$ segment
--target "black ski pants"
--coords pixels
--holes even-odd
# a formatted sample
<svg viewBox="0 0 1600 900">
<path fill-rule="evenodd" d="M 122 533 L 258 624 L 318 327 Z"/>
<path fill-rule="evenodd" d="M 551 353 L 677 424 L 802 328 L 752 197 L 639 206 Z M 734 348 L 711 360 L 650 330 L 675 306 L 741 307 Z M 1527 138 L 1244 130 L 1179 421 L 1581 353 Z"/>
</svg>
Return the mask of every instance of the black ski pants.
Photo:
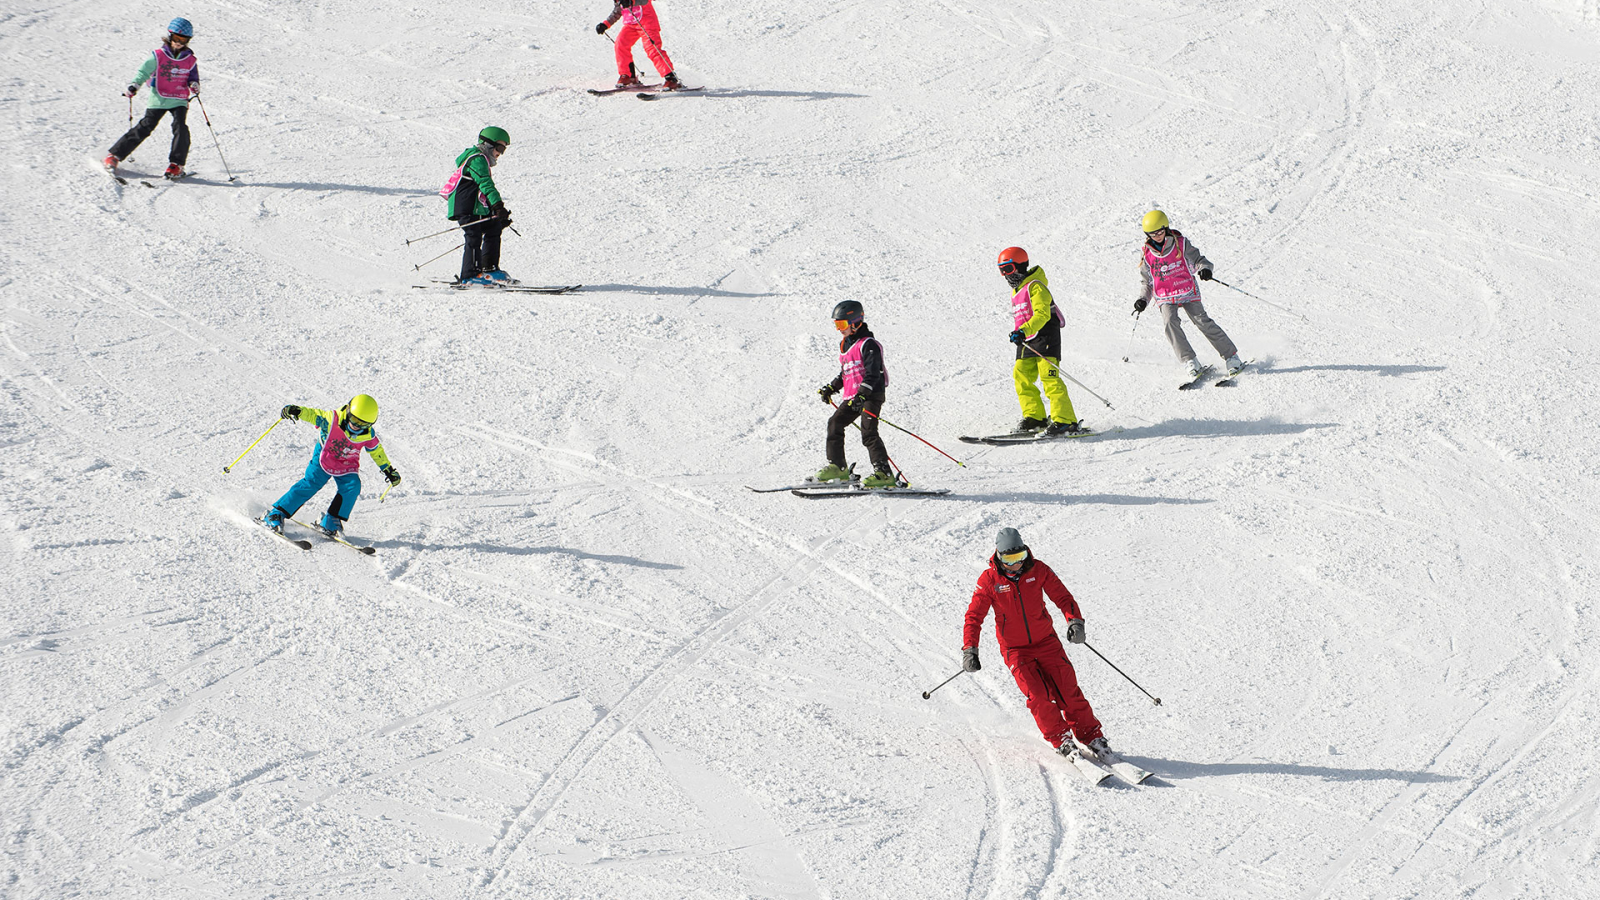
<svg viewBox="0 0 1600 900">
<path fill-rule="evenodd" d="M 891 472 L 887 451 L 879 435 L 877 416 L 885 399 L 885 391 L 867 395 L 865 410 L 870 415 L 864 415 L 841 402 L 830 418 L 828 424 L 826 446 L 827 459 L 831 464 L 845 468 L 844 432 L 859 415 L 862 441 L 868 452 L 874 471 Z"/>
<path fill-rule="evenodd" d="M 464 243 L 460 280 L 465 281 L 483 272 L 492 271 L 499 268 L 502 233 L 506 225 L 505 218 L 494 218 L 463 227 Z"/>
<path fill-rule="evenodd" d="M 110 154 L 120 160 L 126 159 L 156 128 L 163 115 L 170 113 L 172 117 L 172 139 L 169 155 L 169 162 L 180 166 L 185 165 L 190 146 L 190 133 L 186 122 L 187 106 L 169 108 L 148 108 L 142 118 L 111 147 Z"/>
</svg>

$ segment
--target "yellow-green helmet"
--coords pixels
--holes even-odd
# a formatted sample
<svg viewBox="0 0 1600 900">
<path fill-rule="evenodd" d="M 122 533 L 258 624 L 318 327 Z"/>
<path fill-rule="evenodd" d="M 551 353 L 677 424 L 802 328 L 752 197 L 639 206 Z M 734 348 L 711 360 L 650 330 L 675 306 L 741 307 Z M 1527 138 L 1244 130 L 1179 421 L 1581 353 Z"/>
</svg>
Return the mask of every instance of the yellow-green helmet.
<svg viewBox="0 0 1600 900">
<path fill-rule="evenodd" d="M 1161 229 L 1169 227 L 1169 219 L 1163 211 L 1156 209 L 1145 214 L 1141 221 L 1141 228 L 1143 232 L 1148 233 Z"/>
<path fill-rule="evenodd" d="M 370 424 L 375 422 L 378 416 L 379 410 L 377 401 L 369 395 L 364 394 L 353 397 L 346 407 L 348 413 L 354 417 Z"/>
</svg>

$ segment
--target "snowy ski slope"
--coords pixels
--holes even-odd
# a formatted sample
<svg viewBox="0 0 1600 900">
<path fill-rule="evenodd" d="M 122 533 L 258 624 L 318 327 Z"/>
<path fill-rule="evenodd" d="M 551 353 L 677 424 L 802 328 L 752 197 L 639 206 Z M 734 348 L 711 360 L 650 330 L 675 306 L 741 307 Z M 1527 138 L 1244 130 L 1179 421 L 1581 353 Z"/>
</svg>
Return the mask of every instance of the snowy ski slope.
<svg viewBox="0 0 1600 900">
<path fill-rule="evenodd" d="M 603 1 L 417 6 L 330 0 L 201 0 L 191 5 L 5 0 L 0 238 L 0 898 L 259 898 L 1580 898 L 1600 896 L 1597 608 L 1594 254 L 1600 13 L 1595 0 L 1352 2 L 659 2 L 667 49 L 702 94 L 642 102 L 584 93 L 613 80 Z M 919 698 L 959 666 L 960 615 L 997 531 L 1013 524 L 1079 597 L 1094 645 L 1164 701 L 1159 709 L 1080 647 L 1068 651 L 1114 746 L 1160 777 L 1145 787 L 1088 787 L 1040 739 L 986 629 L 983 671 Z M 745 492 L 820 468 L 825 414 L 813 391 L 836 371 L 830 306 L 860 298 L 893 370 L 888 417 L 969 461 L 963 470 L 892 429 L 887 447 L 915 482 L 953 489 L 945 499 L 818 501 Z M 312 430 L 281 426 L 228 476 L 220 471 L 291 402 L 335 407 L 361 391 L 383 404 L 379 429 L 406 482 L 380 506 L 372 467 L 349 530 L 378 554 L 283 546 L 250 524 L 304 470 Z M 1212 286 L 1206 306 L 1259 368 L 1234 388 L 1175 392 L 1176 366 L 1151 315 L 1130 336 L 1139 215 L 1161 206 L 1217 264 L 1216 275 L 1291 312 Z M 1015 422 L 1006 287 L 992 261 L 1014 243 L 1044 266 L 1067 317 L 1065 369 L 1115 405 L 1072 391 L 1086 422 L 1124 430 L 1095 440 L 988 449 L 954 441 Z M 188 183 L 118 186 L 95 165 L 128 123 L 120 91 L 172 15 L 188 16 L 226 172 L 198 114 Z M 503 266 L 528 283 L 589 285 L 559 298 L 412 289 L 456 266 L 446 238 L 402 244 L 445 225 L 435 190 L 484 124 L 513 135 L 497 175 L 517 222 Z M 165 124 L 126 165 L 147 178 L 165 165 Z"/>
</svg>

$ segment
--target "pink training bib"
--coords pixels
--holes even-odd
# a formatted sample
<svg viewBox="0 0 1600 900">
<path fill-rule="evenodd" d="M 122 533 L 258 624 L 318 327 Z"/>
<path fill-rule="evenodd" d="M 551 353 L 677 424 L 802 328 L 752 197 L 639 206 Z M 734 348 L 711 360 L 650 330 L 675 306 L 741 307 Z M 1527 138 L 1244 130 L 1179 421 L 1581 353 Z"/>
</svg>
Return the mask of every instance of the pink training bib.
<svg viewBox="0 0 1600 900">
<path fill-rule="evenodd" d="M 1186 239 L 1180 235 L 1174 243 L 1173 249 L 1164 255 L 1157 255 L 1147 242 L 1144 247 L 1144 257 L 1152 276 L 1152 294 L 1158 304 L 1179 304 L 1199 300 L 1198 285 L 1185 260 Z"/>
<path fill-rule="evenodd" d="M 360 453 L 378 445 L 379 441 L 375 433 L 369 431 L 370 437 L 363 440 L 352 440 L 343 430 L 336 416 L 329 428 L 329 434 L 319 457 L 319 464 L 324 471 L 330 475 L 336 476 L 348 474 L 358 471 L 360 463 Z"/>
<path fill-rule="evenodd" d="M 167 99 L 187 99 L 189 95 L 189 77 L 196 65 L 196 58 L 192 52 L 188 53 L 182 59 L 174 58 L 164 45 L 155 50 L 156 67 L 152 83 L 154 91 L 160 96 Z"/>
<path fill-rule="evenodd" d="M 863 382 L 864 367 L 861 356 L 862 347 L 869 340 L 878 345 L 880 359 L 883 355 L 881 344 L 874 339 L 869 338 L 854 343 L 848 350 L 840 354 L 840 359 L 843 376 L 843 386 L 842 395 L 845 400 L 854 397 Z M 889 379 L 885 360 L 884 365 L 884 387 L 887 387 Z"/>
</svg>

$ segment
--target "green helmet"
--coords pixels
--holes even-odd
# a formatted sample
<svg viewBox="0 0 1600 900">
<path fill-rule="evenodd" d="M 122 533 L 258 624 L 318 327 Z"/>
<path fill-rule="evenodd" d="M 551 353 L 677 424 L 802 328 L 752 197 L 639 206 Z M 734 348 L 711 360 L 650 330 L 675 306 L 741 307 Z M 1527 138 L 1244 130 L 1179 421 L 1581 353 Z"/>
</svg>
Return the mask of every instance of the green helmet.
<svg viewBox="0 0 1600 900">
<path fill-rule="evenodd" d="M 480 141 L 488 141 L 503 145 L 509 145 L 510 141 L 508 132 L 502 128 L 495 126 L 487 126 L 481 130 L 478 136 Z"/>
</svg>

